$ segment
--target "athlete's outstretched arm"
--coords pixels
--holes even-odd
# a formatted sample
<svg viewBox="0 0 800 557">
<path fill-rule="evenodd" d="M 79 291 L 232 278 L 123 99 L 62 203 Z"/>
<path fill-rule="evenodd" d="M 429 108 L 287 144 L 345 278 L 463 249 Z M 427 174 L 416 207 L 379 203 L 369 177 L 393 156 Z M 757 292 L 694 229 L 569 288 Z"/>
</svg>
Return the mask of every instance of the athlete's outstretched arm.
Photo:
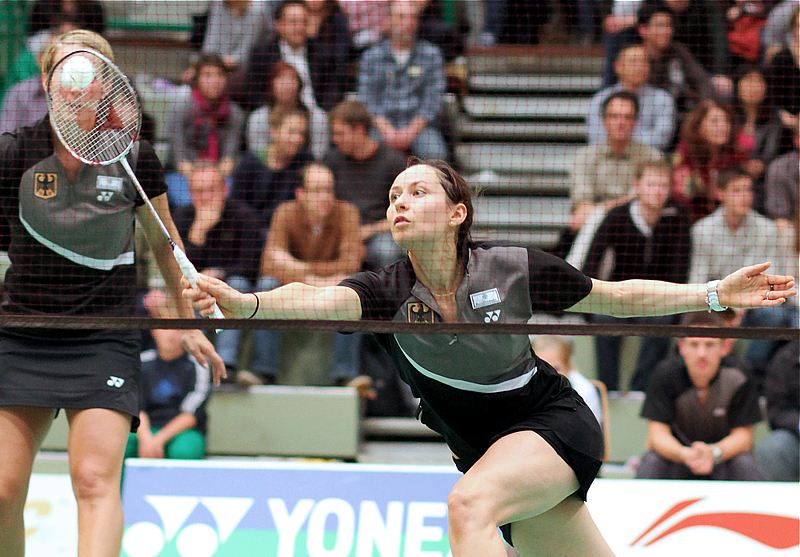
<svg viewBox="0 0 800 557">
<path fill-rule="evenodd" d="M 197 283 L 197 288 L 193 288 L 184 280 L 183 296 L 191 301 L 195 309 L 205 315 L 209 314 L 215 301 L 228 318 L 347 320 L 360 320 L 362 311 L 360 298 L 354 290 L 343 286 L 315 287 L 300 283 L 291 283 L 267 292 L 251 293 L 242 293 L 232 288 L 221 280 L 200 274 Z"/>
<path fill-rule="evenodd" d="M 648 280 L 633 280 L 610 282 L 593 279 L 592 292 L 582 300 L 567 310 L 571 312 L 602 314 L 618 317 L 649 316 L 663 315 L 706 310 L 706 284 L 679 284 Z M 770 265 L 769 262 L 742 268 L 722 279 L 718 286 L 719 303 L 723 306 L 738 308 L 771 307 L 780 305 L 796 294 L 794 277 L 765 274 Z"/>
</svg>

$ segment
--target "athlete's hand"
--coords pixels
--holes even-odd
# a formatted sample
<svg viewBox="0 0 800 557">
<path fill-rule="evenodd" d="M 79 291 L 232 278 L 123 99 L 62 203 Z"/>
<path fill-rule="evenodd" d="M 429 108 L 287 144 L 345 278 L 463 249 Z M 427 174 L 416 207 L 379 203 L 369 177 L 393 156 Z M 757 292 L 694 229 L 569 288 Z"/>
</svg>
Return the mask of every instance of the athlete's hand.
<svg viewBox="0 0 800 557">
<path fill-rule="evenodd" d="M 182 295 L 192 303 L 194 309 L 204 316 L 211 315 L 215 301 L 226 318 L 249 318 L 255 308 L 255 297 L 251 294 L 244 294 L 234 289 L 221 280 L 199 273 L 194 289 L 185 278 L 181 278 L 183 289 Z"/>
<path fill-rule="evenodd" d="M 182 333 L 181 341 L 185 350 L 191 354 L 196 359 L 199 364 L 211 369 L 213 378 L 214 385 L 219 385 L 221 378 L 227 378 L 227 372 L 223 361 L 216 351 L 213 345 L 201 330 L 187 330 Z"/>
<path fill-rule="evenodd" d="M 738 308 L 772 307 L 781 305 L 790 297 L 796 295 L 794 277 L 788 276 L 765 274 L 771 263 L 766 262 L 742 268 L 724 278 L 718 286 L 719 301 L 722 306 Z"/>
</svg>

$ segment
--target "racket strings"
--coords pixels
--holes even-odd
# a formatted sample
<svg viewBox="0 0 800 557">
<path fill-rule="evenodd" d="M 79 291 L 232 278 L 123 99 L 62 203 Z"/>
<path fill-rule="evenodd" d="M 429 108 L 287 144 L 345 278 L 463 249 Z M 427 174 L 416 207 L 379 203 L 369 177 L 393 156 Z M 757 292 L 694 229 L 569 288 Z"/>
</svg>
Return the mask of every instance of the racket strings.
<svg viewBox="0 0 800 557">
<path fill-rule="evenodd" d="M 109 63 L 87 51 L 77 51 L 63 58 L 55 67 L 48 89 L 51 119 L 64 144 L 75 156 L 89 163 L 105 164 L 118 160 L 137 138 L 140 124 L 140 113 L 139 104 L 135 91 L 122 73 Z M 90 84 L 76 90 L 63 85 L 59 80 L 60 72 L 71 56 L 83 56 L 91 61 L 95 74 Z"/>
</svg>

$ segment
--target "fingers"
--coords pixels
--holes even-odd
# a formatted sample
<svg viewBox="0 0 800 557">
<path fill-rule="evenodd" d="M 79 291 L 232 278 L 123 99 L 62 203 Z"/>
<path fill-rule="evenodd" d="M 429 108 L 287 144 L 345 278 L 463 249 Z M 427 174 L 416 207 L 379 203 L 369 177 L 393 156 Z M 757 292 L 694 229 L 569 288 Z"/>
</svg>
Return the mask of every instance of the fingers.
<svg viewBox="0 0 800 557">
<path fill-rule="evenodd" d="M 211 362 L 211 367 L 214 385 L 219 386 L 221 379 L 227 379 L 228 376 L 225 364 L 221 357 L 214 351 L 209 355 Z"/>
<path fill-rule="evenodd" d="M 758 264 L 742 268 L 746 277 L 753 277 L 763 273 L 771 266 L 771 262 L 763 262 Z"/>
</svg>

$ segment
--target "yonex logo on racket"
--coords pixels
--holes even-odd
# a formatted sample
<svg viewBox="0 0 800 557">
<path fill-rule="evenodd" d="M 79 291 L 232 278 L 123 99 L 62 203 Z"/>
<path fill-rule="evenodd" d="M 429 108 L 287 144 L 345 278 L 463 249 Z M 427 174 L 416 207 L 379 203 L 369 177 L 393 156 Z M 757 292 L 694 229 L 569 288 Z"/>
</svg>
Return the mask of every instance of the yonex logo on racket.
<svg viewBox="0 0 800 557">
<path fill-rule="evenodd" d="M 126 381 L 122 378 L 114 376 L 109 376 L 109 377 L 106 383 L 109 387 L 113 387 L 118 388 L 122 387 L 125 382 Z"/>
</svg>

